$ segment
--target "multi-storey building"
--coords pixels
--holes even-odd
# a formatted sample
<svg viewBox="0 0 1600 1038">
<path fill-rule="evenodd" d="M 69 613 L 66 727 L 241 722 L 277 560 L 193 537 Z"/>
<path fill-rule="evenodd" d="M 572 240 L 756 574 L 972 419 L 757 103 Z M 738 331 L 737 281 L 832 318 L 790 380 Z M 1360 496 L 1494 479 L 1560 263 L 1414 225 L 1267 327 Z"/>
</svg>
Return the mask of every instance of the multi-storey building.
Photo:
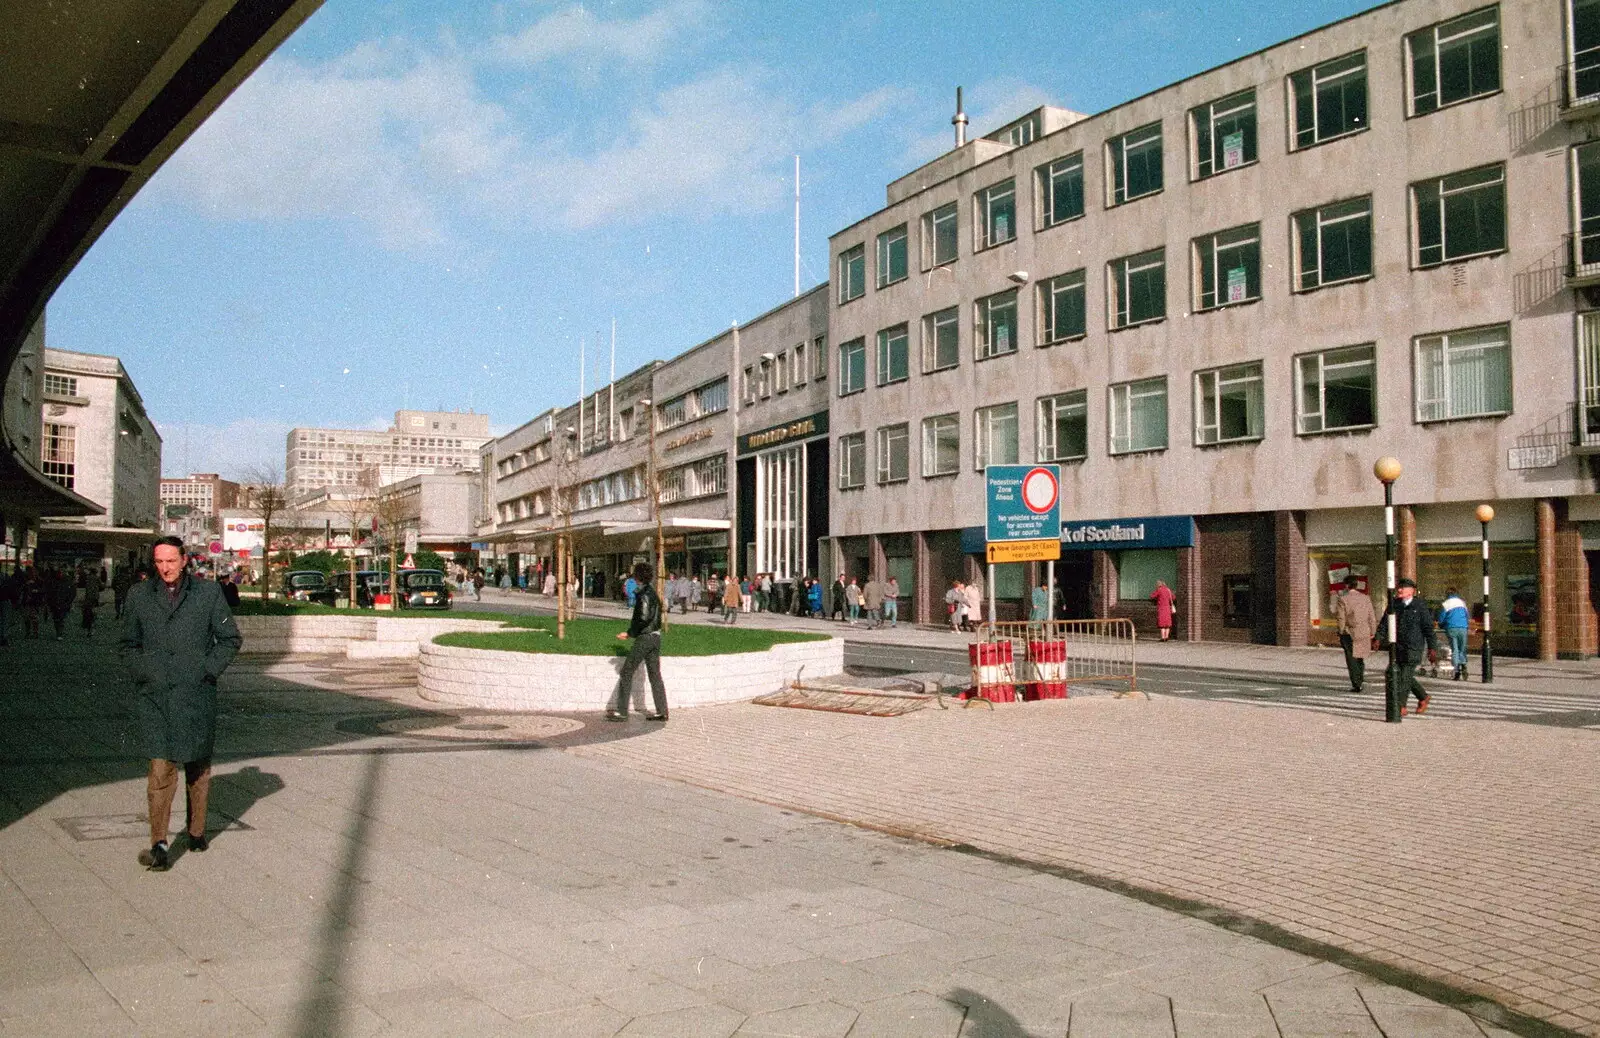
<svg viewBox="0 0 1600 1038">
<path fill-rule="evenodd" d="M 117 357 L 44 348 L 38 466 L 46 477 L 105 508 L 105 513 L 80 520 L 58 518 L 40 523 L 39 558 L 120 560 L 123 551 L 140 548 L 154 539 L 161 518 L 159 493 L 162 439 L 147 414 L 134 382 Z"/>
<path fill-rule="evenodd" d="M 1600 501 L 1589 453 L 1600 440 L 1600 319 L 1587 288 L 1600 278 L 1600 16 L 1595 0 L 1399 0 L 1189 78 L 1091 117 L 1044 107 L 889 184 L 886 207 L 832 236 L 833 520 L 839 558 L 855 572 L 896 564 L 915 573 L 917 617 L 933 618 L 950 579 L 990 579 L 982 563 L 986 465 L 1038 461 L 1062 466 L 1062 558 L 1054 570 L 1071 615 L 1152 618 L 1148 597 L 1158 578 L 1178 589 L 1180 637 L 1298 643 L 1324 639 L 1329 588 L 1347 580 L 1383 586 L 1383 495 L 1372 465 L 1385 454 L 1402 460 L 1399 565 L 1431 599 L 1479 588 L 1477 503 L 1493 504 L 1491 601 L 1501 642 L 1588 656 L 1597 650 L 1588 546 L 1600 547 Z M 1002 616 L 1017 616 L 1044 563 L 994 569 Z"/>
<path fill-rule="evenodd" d="M 160 500 L 164 507 L 186 507 L 206 518 L 212 524 L 207 528 L 212 532 L 218 532 L 221 509 L 238 507 L 240 484 L 222 478 L 216 473 L 195 473 L 183 478 L 163 478 L 160 482 Z"/>
<path fill-rule="evenodd" d="M 448 558 L 457 553 L 469 551 L 475 533 L 473 497 L 477 490 L 478 472 L 459 469 L 453 472 L 417 475 L 384 487 L 380 492 L 379 512 L 383 521 L 396 530 L 401 543 L 410 543 L 413 537 L 418 548 L 434 551 Z"/>
<path fill-rule="evenodd" d="M 326 487 L 378 487 L 419 474 L 477 468 L 480 447 L 490 440 L 488 415 L 471 412 L 397 410 L 392 427 L 386 430 L 295 428 L 288 433 L 285 460 L 285 486 L 288 497 L 294 501 Z"/>
</svg>

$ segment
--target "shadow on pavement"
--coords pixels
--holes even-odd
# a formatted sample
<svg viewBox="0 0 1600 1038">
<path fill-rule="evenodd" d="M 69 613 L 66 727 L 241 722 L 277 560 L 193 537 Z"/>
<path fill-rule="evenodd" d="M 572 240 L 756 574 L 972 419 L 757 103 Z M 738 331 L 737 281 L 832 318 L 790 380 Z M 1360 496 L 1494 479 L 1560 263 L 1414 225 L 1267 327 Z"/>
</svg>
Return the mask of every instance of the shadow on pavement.
<svg viewBox="0 0 1600 1038">
<path fill-rule="evenodd" d="M 983 994 L 964 988 L 955 988 L 944 997 L 949 1001 L 965 1006 L 967 1010 L 964 1023 L 960 1033 L 963 1038 L 1033 1038 L 1030 1034 L 1013 1015 Z"/>
</svg>

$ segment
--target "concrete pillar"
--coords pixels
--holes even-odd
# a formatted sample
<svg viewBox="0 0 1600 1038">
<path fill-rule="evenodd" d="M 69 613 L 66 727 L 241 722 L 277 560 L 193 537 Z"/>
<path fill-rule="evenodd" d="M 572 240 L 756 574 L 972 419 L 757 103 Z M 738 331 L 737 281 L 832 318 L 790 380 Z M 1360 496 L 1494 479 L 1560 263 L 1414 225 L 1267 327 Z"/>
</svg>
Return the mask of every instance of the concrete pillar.
<svg viewBox="0 0 1600 1038">
<path fill-rule="evenodd" d="M 1396 578 L 1407 577 L 1414 581 L 1417 579 L 1417 559 L 1416 516 L 1413 507 L 1408 505 L 1396 505 L 1397 552 L 1396 565 Z"/>
<path fill-rule="evenodd" d="M 1274 599 L 1275 619 L 1275 644 L 1283 646 L 1303 646 L 1309 643 L 1309 616 L 1308 559 L 1305 538 L 1305 512 L 1279 511 L 1273 514 L 1275 587 Z M 1411 525 L 1413 568 L 1415 551 L 1415 524 L 1413 518 Z"/>
<path fill-rule="evenodd" d="M 887 580 L 887 568 L 886 555 L 880 535 L 874 534 L 869 536 L 869 555 L 868 576 L 882 581 Z"/>
<path fill-rule="evenodd" d="M 1176 606 L 1178 612 L 1172 638 L 1184 641 L 1197 641 L 1202 639 L 1201 617 L 1202 577 L 1200 560 L 1201 553 L 1198 543 L 1195 547 L 1177 549 L 1177 585 L 1174 589 Z"/>
<path fill-rule="evenodd" d="M 1568 518 L 1567 503 L 1564 499 L 1553 503 L 1555 522 L 1555 595 L 1557 652 L 1560 657 L 1581 659 L 1596 656 L 1597 648 L 1596 618 L 1590 594 L 1590 574 L 1584 553 L 1580 526 Z"/>
<path fill-rule="evenodd" d="M 913 561 L 916 589 L 912 606 L 913 614 L 909 619 L 918 623 L 936 622 L 932 619 L 943 615 L 937 605 L 942 606 L 943 589 L 933 587 L 932 569 L 926 534 L 922 530 L 913 533 Z"/>
<path fill-rule="evenodd" d="M 1102 619 L 1110 616 L 1112 608 L 1116 603 L 1117 576 L 1108 551 L 1093 550 L 1091 600 L 1091 611 L 1094 618 Z"/>
<path fill-rule="evenodd" d="M 1537 632 L 1538 658 L 1542 660 L 1553 660 L 1557 658 L 1559 643 L 1557 629 L 1556 578 L 1557 569 L 1556 522 L 1554 503 L 1551 499 L 1538 499 L 1535 504 L 1536 514 L 1536 542 L 1538 577 L 1538 628 Z"/>
</svg>

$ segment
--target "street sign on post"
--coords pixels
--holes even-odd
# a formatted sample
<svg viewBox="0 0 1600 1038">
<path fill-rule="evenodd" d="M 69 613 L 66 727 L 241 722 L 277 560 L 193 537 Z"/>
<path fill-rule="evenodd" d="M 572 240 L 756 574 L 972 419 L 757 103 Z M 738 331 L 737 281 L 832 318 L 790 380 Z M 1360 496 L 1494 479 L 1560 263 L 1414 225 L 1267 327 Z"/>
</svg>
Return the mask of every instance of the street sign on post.
<svg viewBox="0 0 1600 1038">
<path fill-rule="evenodd" d="M 989 562 L 1012 562 L 1059 559 L 1060 555 L 1060 510 L 1059 465 L 990 465 L 986 470 L 987 497 L 986 536 Z"/>
<path fill-rule="evenodd" d="M 414 554 L 418 549 L 418 531 L 414 528 L 410 528 L 405 531 L 404 540 L 404 550 L 407 555 Z"/>
</svg>

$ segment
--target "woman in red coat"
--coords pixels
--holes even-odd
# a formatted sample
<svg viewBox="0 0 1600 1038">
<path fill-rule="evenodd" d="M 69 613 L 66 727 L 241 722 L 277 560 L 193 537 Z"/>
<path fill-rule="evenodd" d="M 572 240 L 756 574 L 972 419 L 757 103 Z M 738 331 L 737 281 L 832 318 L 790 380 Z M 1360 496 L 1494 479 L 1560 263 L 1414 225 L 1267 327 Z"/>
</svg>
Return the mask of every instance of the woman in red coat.
<svg viewBox="0 0 1600 1038">
<path fill-rule="evenodd" d="M 1149 599 L 1156 604 L 1157 622 L 1161 641 L 1167 641 L 1170 637 L 1175 611 L 1174 604 L 1175 596 L 1172 590 L 1166 585 L 1164 581 L 1158 580 L 1157 585 Z"/>
</svg>

